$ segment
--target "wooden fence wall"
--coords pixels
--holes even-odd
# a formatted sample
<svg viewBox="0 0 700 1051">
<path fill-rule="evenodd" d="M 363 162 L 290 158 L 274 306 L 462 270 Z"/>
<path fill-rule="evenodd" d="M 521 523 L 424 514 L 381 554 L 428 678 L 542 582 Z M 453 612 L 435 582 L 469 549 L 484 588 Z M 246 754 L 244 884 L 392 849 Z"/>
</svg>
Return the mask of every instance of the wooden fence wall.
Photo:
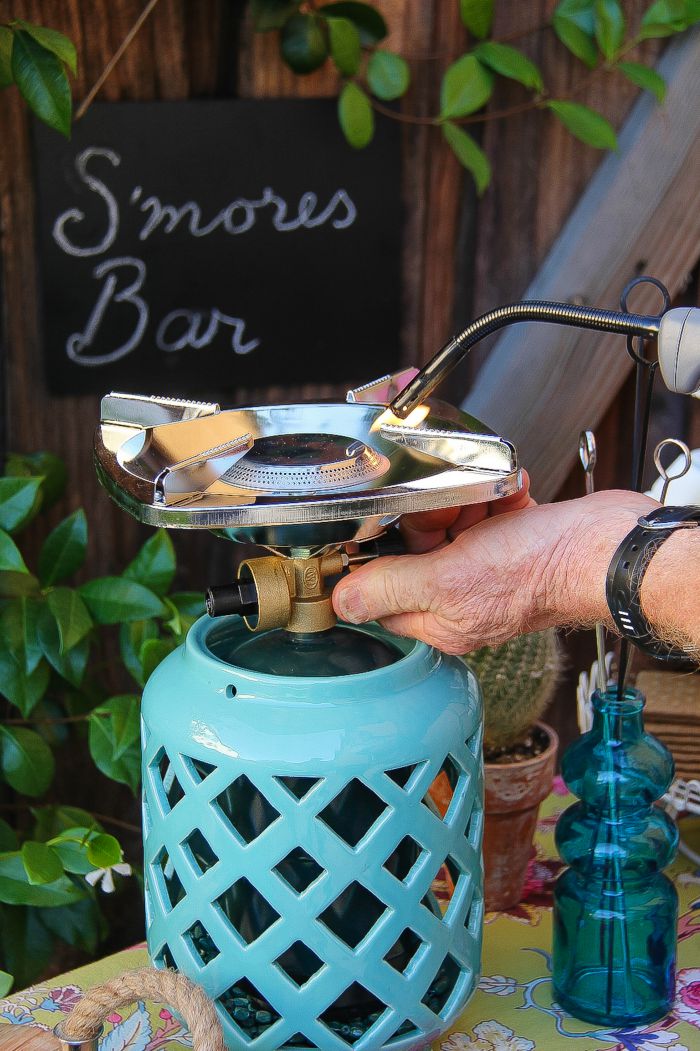
<svg viewBox="0 0 700 1051">
<path fill-rule="evenodd" d="M 521 296 L 602 157 L 570 136 L 552 117 L 540 111 L 475 126 L 494 169 L 493 183 L 480 200 L 436 130 L 403 123 L 404 170 L 402 192 L 406 213 L 403 265 L 403 357 L 406 362 L 424 362 L 455 329 L 489 307 Z M 112 505 L 98 487 L 91 464 L 92 432 L 98 415 L 97 397 L 48 397 L 43 380 L 37 304 L 37 270 L 34 243 L 35 206 L 28 114 L 13 88 L 0 93 L 0 251 L 2 299 L 2 437 L 6 448 L 22 451 L 48 449 L 66 458 L 72 480 L 68 496 L 53 513 L 57 519 L 81 503 L 88 509 L 91 532 L 90 554 L 85 573 L 119 572 L 147 532 Z M 325 69 L 307 78 L 295 78 L 279 61 L 274 35 L 254 35 L 243 0 L 161 0 L 99 95 L 108 100 L 238 96 L 247 97 L 322 96 L 335 92 L 335 74 Z M 636 97 L 636 90 L 618 76 L 602 72 L 591 75 L 561 47 L 551 30 L 543 27 L 551 15 L 555 0 L 497 0 L 495 33 L 498 39 L 516 41 L 541 65 L 549 90 L 599 107 L 619 127 Z M 414 83 L 404 109 L 422 115 L 437 112 L 440 72 L 465 48 L 465 32 L 459 20 L 457 0 L 377 0 L 393 31 L 387 45 L 410 55 Z M 74 99 L 81 101 L 139 14 L 145 0 L 0 0 L 0 22 L 17 16 L 61 29 L 76 42 L 80 72 L 74 83 Z M 231 553 L 204 534 L 178 537 L 182 587 L 201 587 L 213 580 Z M 623 484 L 629 424 L 626 387 L 602 428 L 607 438 L 601 451 L 600 484 Z M 318 385 L 292 391 L 263 386 L 238 392 L 241 400 L 339 395 L 320 378 Z M 523 90 L 516 84 L 502 84 L 490 106 L 496 110 L 523 101 Z M 462 368 L 451 393 L 456 402 L 468 390 L 469 370 Z M 642 0 L 626 0 L 625 9 L 632 20 L 648 5 Z M 581 489 L 575 473 L 563 491 L 572 495 Z M 659 43 L 646 43 L 644 57 L 655 57 Z"/>
</svg>

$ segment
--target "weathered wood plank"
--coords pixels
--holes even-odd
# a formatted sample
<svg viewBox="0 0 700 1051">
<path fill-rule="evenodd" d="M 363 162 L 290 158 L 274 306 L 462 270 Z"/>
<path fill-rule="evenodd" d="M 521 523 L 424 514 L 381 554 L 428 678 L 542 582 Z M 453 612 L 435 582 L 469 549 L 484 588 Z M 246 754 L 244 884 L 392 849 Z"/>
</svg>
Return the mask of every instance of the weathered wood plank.
<svg viewBox="0 0 700 1051">
<path fill-rule="evenodd" d="M 695 31 L 672 43 L 658 67 L 669 83 L 666 105 L 658 108 L 648 96 L 639 100 L 620 134 L 620 151 L 605 158 L 524 297 L 579 301 L 614 307 L 623 285 L 642 270 L 658 276 L 675 295 L 700 255 L 700 215 L 697 173 L 700 162 L 700 32 Z M 578 433 L 584 427 L 595 427 L 632 366 L 619 337 L 598 336 L 554 327 L 519 326 L 504 332 L 464 401 L 468 408 L 514 441 L 531 473 L 536 497 L 550 499 L 561 486 L 575 457 Z M 654 294 L 640 293 L 634 300 L 637 309 L 655 309 Z"/>
</svg>

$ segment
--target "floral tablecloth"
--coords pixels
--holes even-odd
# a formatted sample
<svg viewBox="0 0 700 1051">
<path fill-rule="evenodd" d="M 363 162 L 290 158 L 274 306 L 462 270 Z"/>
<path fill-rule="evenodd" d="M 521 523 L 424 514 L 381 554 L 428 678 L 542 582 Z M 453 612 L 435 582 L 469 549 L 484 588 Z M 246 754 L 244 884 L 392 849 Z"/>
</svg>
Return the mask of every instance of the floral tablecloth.
<svg viewBox="0 0 700 1051">
<path fill-rule="evenodd" d="M 508 913 L 486 915 L 481 981 L 477 992 L 450 1033 L 433 1045 L 433 1051 L 557 1051 L 568 1048 L 586 1051 L 700 1051 L 700 871 L 679 857 L 669 871 L 679 891 L 680 905 L 676 1000 L 670 1015 L 659 1023 L 638 1029 L 602 1030 L 570 1018 L 551 999 L 551 885 L 560 867 L 554 852 L 553 831 L 559 813 L 572 801 L 560 781 L 555 781 L 554 790 L 541 808 L 536 845 L 523 904 Z M 85 989 L 121 972 L 147 964 L 146 949 L 138 946 L 0 1001 L 0 1022 L 17 1025 L 32 1024 L 51 1029 Z M 165 1007 L 140 1002 L 135 1009 L 112 1014 L 99 1051 L 179 1051 L 192 1045 L 186 1031 Z M 683 821 L 683 836 L 700 852 L 700 818 Z"/>
</svg>

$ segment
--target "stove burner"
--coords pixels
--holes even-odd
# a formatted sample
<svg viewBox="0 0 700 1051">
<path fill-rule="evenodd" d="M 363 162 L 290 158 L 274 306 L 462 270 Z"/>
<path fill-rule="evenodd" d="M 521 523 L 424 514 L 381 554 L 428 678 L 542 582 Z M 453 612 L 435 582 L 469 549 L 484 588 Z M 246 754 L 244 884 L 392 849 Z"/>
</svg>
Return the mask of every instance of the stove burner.
<svg viewBox="0 0 700 1051">
<path fill-rule="evenodd" d="M 343 436 L 317 433 L 294 433 L 263 436 L 256 439 L 252 448 L 222 475 L 222 481 L 237 488 L 285 493 L 312 493 L 349 488 L 382 477 L 391 465 L 388 459 L 359 440 Z"/>
</svg>

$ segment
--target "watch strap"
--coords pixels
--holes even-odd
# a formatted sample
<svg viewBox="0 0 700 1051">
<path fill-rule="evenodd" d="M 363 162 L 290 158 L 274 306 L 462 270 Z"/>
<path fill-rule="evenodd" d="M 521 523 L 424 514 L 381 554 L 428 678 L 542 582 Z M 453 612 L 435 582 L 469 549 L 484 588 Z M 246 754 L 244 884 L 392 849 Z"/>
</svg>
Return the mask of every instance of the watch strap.
<svg viewBox="0 0 700 1051">
<path fill-rule="evenodd" d="M 679 528 L 697 528 L 700 524 L 700 507 L 686 507 L 670 506 L 657 508 L 639 520 L 637 524 L 623 540 L 613 556 L 608 570 L 606 582 L 606 598 L 613 619 L 620 633 L 638 648 L 660 660 L 697 664 L 696 658 L 682 650 L 667 645 L 657 638 L 642 611 L 640 593 L 642 580 L 652 558 L 661 545 Z"/>
</svg>

